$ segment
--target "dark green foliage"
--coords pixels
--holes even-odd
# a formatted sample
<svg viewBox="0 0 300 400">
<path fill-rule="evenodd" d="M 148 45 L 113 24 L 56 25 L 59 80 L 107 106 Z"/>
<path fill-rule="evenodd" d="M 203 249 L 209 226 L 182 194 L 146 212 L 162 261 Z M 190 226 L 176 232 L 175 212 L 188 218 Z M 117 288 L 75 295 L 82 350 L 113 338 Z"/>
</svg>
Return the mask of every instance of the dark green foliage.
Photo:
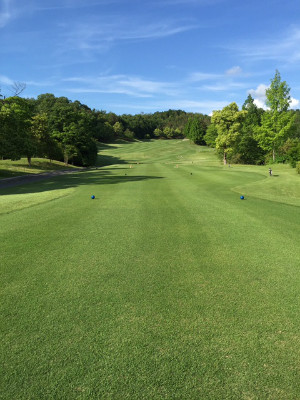
<svg viewBox="0 0 300 400">
<path fill-rule="evenodd" d="M 247 130 L 247 126 L 243 126 L 241 130 L 241 134 L 238 138 L 236 143 L 234 147 L 234 152 L 232 158 L 232 163 L 251 164 L 263 164 L 265 159 L 265 151 L 261 149 L 258 145 L 257 141 L 255 139 L 252 135 L 252 130 Z"/>
<path fill-rule="evenodd" d="M 204 116 L 195 116 L 192 120 L 191 124 L 190 125 L 188 135 L 189 139 L 195 143 L 196 144 L 201 145 L 205 144 L 204 137 L 204 136 L 206 132 L 207 126 L 204 119 Z"/>
<path fill-rule="evenodd" d="M 95 140 L 106 143 L 113 142 L 116 138 L 131 141 L 137 139 L 166 138 L 164 139 L 182 138 L 188 133 L 186 128 L 189 118 L 192 122 L 191 139 L 198 144 L 204 144 L 203 136 L 211 120 L 207 115 L 188 113 L 181 110 L 171 110 L 149 114 L 123 115 L 119 116 L 111 112 L 93 110 L 78 101 L 73 102 L 66 97 L 55 97 L 52 93 L 40 94 L 36 99 L 22 99 L 17 97 L 12 100 L 1 100 L 0 107 L 0 157 L 17 159 L 22 156 L 27 155 L 29 163 L 32 156 L 46 157 L 82 166 L 91 165 L 97 157 Z M 32 113 L 24 119 L 27 110 Z"/>
<path fill-rule="evenodd" d="M 215 147 L 216 145 L 216 139 L 218 135 L 218 132 L 214 124 L 210 124 L 208 127 L 204 136 L 204 140 L 207 145 L 211 147 Z"/>
<path fill-rule="evenodd" d="M 279 148 L 278 153 L 278 158 L 281 157 L 280 161 L 283 162 L 288 162 L 292 167 L 296 167 L 297 160 L 298 161 L 300 161 L 300 139 L 296 138 L 289 138 L 284 144 L 284 145 Z"/>
<path fill-rule="evenodd" d="M 0 121 L 1 125 L 0 132 L 0 156 L 14 160 L 21 158 L 22 154 L 29 158 L 28 159 L 29 163 L 36 150 L 36 143 L 30 129 L 31 123 L 31 118 L 33 115 L 31 104 L 24 99 L 19 97 L 11 97 L 1 101 L 0 107 Z"/>
<path fill-rule="evenodd" d="M 133 132 L 134 136 L 139 139 L 143 139 L 146 135 L 152 135 L 155 128 L 155 126 L 152 120 L 150 115 L 146 114 L 130 115 L 125 114 L 120 117 L 120 121 L 126 130 L 127 129 L 132 132 Z"/>
<path fill-rule="evenodd" d="M 211 118 L 206 115 L 200 114 L 190 114 L 190 115 L 186 124 L 184 128 L 184 136 L 188 138 L 193 142 L 196 144 L 200 145 L 204 145 L 206 143 L 204 139 L 207 129 L 210 123 L 210 119 Z"/>
<path fill-rule="evenodd" d="M 300 141 L 300 110 L 296 110 L 294 111 L 290 111 L 294 116 L 294 123 L 290 133 L 290 137 L 293 138 L 298 138 Z"/>
<path fill-rule="evenodd" d="M 56 98 L 52 93 L 38 96 L 37 100 L 14 97 L 1 101 L 0 116 L 1 123 L 0 134 L 0 156 L 6 158 L 17 159 L 26 155 L 29 165 L 33 156 L 47 157 L 51 159 L 63 160 L 67 163 L 71 160 L 74 164 L 85 166 L 93 164 L 97 156 L 97 148 L 94 138 L 96 135 L 97 119 L 94 113 L 86 106 L 77 101 L 72 102 L 65 97 Z"/>
<path fill-rule="evenodd" d="M 129 141 L 133 141 L 134 139 L 134 133 L 132 131 L 127 128 L 124 132 L 123 135 L 124 139 Z"/>
<path fill-rule="evenodd" d="M 193 119 L 192 117 L 189 117 L 187 122 L 184 128 L 184 135 L 185 137 L 189 137 L 190 133 L 190 131 Z"/>
<path fill-rule="evenodd" d="M 242 107 L 243 110 L 247 111 L 247 113 L 241 127 L 240 134 L 237 138 L 234 148 L 234 154 L 233 152 L 232 162 L 238 163 L 251 164 L 262 164 L 264 161 L 265 151 L 260 148 L 257 141 L 255 137 L 255 129 L 261 125 L 261 118 L 264 112 L 264 109 L 259 108 L 255 105 L 254 100 L 250 94 L 244 103 Z"/>
</svg>

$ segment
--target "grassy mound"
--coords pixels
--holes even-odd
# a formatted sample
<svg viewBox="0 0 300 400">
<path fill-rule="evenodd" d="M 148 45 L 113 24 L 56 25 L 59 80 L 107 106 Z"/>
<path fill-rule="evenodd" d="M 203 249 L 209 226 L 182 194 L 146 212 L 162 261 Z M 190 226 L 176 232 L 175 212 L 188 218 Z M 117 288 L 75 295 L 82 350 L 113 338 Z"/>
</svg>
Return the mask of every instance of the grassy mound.
<svg viewBox="0 0 300 400">
<path fill-rule="evenodd" d="M 60 170 L 72 169 L 75 167 L 68 165 L 67 167 L 63 162 L 53 161 L 51 162 L 45 159 L 33 158 L 32 161 L 31 166 L 28 165 L 27 159 L 23 158 L 17 161 L 5 160 L 0 160 L 0 179 L 23 175 L 28 174 L 35 174 L 45 172 Z"/>
</svg>

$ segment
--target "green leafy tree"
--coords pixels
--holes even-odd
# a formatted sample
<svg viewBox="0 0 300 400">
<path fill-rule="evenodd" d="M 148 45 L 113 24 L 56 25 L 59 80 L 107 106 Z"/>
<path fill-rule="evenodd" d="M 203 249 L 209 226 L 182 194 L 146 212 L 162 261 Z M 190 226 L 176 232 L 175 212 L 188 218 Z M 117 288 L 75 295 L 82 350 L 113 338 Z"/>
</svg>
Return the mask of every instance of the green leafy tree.
<svg viewBox="0 0 300 400">
<path fill-rule="evenodd" d="M 114 140 L 115 136 L 115 132 L 113 128 L 108 121 L 101 125 L 100 126 L 99 128 L 100 132 L 99 136 L 97 136 L 101 141 L 105 142 L 109 142 Z"/>
<path fill-rule="evenodd" d="M 252 96 L 249 94 L 242 107 L 242 110 L 246 110 L 247 114 L 244 119 L 242 124 L 241 133 L 238 137 L 234 147 L 233 156 L 234 162 L 238 163 L 253 164 L 262 164 L 265 156 L 265 151 L 260 148 L 258 142 L 255 137 L 255 133 L 257 128 L 261 125 L 261 120 L 264 110 L 257 107 Z"/>
<path fill-rule="evenodd" d="M 183 137 L 182 136 L 182 132 L 180 128 L 178 126 L 174 131 L 174 137 L 179 138 Z"/>
<path fill-rule="evenodd" d="M 113 141 L 115 137 L 115 133 L 113 128 L 111 124 L 106 120 L 106 116 L 105 112 L 101 111 L 93 111 L 94 117 L 95 115 L 94 126 L 95 124 L 94 131 L 94 137 L 101 142 L 111 142 Z"/>
<path fill-rule="evenodd" d="M 192 125 L 193 118 L 190 116 L 188 119 L 188 120 L 184 127 L 184 132 L 183 132 L 185 137 L 188 138 L 189 138 L 190 134 L 191 125 Z"/>
<path fill-rule="evenodd" d="M 237 104 L 233 102 L 219 111 L 214 111 L 211 120 L 217 129 L 218 135 L 216 139 L 216 148 L 222 156 L 224 164 L 232 158 L 234 146 L 239 135 L 241 131 L 241 125 L 247 114 L 246 110 L 239 111 Z"/>
<path fill-rule="evenodd" d="M 286 142 L 279 148 L 278 153 L 283 155 L 282 156 L 282 160 L 285 161 L 289 162 L 292 167 L 296 167 L 296 163 L 300 160 L 300 139 L 298 138 L 288 138 Z"/>
<path fill-rule="evenodd" d="M 47 96 L 47 104 L 51 103 L 48 115 L 49 125 L 51 136 L 55 141 L 61 153 L 65 163 L 67 163 L 71 160 L 75 165 L 91 165 L 94 163 L 97 156 L 97 148 L 94 140 L 96 119 L 94 115 L 88 107 L 75 100 L 74 103 L 65 97 L 55 98 L 54 104 L 52 96 Z"/>
<path fill-rule="evenodd" d="M 122 122 L 121 124 L 118 120 L 113 126 L 114 131 L 117 136 L 121 137 L 124 131 L 124 126 L 123 128 Z"/>
<path fill-rule="evenodd" d="M 156 128 L 153 133 L 156 138 L 159 138 L 163 137 L 163 131 L 161 129 L 157 128 Z"/>
<path fill-rule="evenodd" d="M 51 137 L 49 128 L 47 115 L 45 113 L 41 113 L 36 115 L 32 117 L 31 124 L 31 132 L 36 144 L 37 155 L 44 157 L 48 157 L 50 160 L 50 162 L 58 156 L 59 156 L 59 152 L 56 143 L 52 137 Z"/>
<path fill-rule="evenodd" d="M 28 164 L 31 165 L 31 158 L 36 151 L 35 141 L 30 129 L 31 123 L 31 118 L 33 114 L 32 108 L 29 102 L 22 98 L 16 96 L 5 99 L 2 103 L 0 114 L 1 127 L 0 142 L 0 148 L 1 156 L 15 160 L 21 158 L 22 156 L 26 156 L 28 160 Z"/>
<path fill-rule="evenodd" d="M 269 107 L 271 112 L 278 112 L 287 111 L 290 105 L 291 98 L 290 97 L 290 88 L 285 81 L 281 81 L 281 77 L 279 72 L 277 69 L 274 77 L 271 81 L 270 87 L 266 91 L 266 99 L 267 97 L 266 103 L 267 107 Z"/>
<path fill-rule="evenodd" d="M 124 132 L 123 135 L 125 139 L 129 141 L 133 141 L 134 139 L 134 134 L 131 130 L 127 128 Z"/>
<path fill-rule="evenodd" d="M 17 134 L 14 128 L 13 115 L 11 108 L 8 103 L 1 101 L 0 104 L 0 155 L 2 159 L 5 158 L 17 159 L 20 158 L 19 152 L 17 150 L 14 139 L 18 139 Z"/>
<path fill-rule="evenodd" d="M 203 116 L 195 116 L 192 120 L 191 124 L 190 125 L 188 136 L 190 140 L 199 145 L 205 144 L 204 140 L 204 136 L 206 132 L 206 124 L 205 124 Z"/>
<path fill-rule="evenodd" d="M 270 88 L 266 90 L 266 95 L 267 99 L 266 103 L 269 108 L 269 110 L 264 113 L 262 117 L 261 126 L 256 130 L 256 134 L 255 136 L 261 148 L 266 151 L 272 152 L 273 161 L 275 161 L 276 156 L 276 152 L 278 149 L 284 142 L 292 131 L 294 120 L 294 114 L 287 112 L 290 104 L 290 89 L 285 81 L 281 81 L 280 73 L 276 70 L 275 76 L 271 81 Z"/>
<path fill-rule="evenodd" d="M 207 145 L 214 148 L 216 145 L 216 139 L 218 135 L 218 132 L 216 127 L 214 124 L 210 124 L 208 127 L 204 136 L 204 140 Z"/>
<path fill-rule="evenodd" d="M 166 126 L 163 131 L 164 136 L 168 138 L 169 139 L 173 138 L 176 134 L 174 129 L 172 127 L 168 126 Z"/>
</svg>

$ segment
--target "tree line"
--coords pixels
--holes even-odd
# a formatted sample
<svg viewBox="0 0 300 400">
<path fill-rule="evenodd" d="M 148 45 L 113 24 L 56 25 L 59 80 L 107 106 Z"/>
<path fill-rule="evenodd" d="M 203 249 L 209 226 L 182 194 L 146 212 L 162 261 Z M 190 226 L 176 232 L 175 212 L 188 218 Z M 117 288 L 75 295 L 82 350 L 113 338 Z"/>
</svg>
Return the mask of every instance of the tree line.
<svg viewBox="0 0 300 400">
<path fill-rule="evenodd" d="M 280 74 L 277 70 L 274 77 L 271 81 L 270 87 L 266 91 L 266 102 L 267 110 L 257 107 L 251 95 L 249 95 L 240 110 L 235 102 L 232 103 L 220 110 L 212 112 L 211 123 L 204 137 L 205 143 L 212 147 L 215 147 L 218 154 L 223 160 L 225 165 L 227 162 L 249 164 L 263 164 L 267 162 L 289 162 L 293 168 L 300 159 L 300 110 L 289 110 L 291 100 L 290 95 L 290 89 L 286 82 L 281 80 Z"/>
<path fill-rule="evenodd" d="M 97 142 L 112 142 L 118 139 L 129 140 L 158 138 L 162 139 L 181 138 L 185 137 L 185 127 L 189 119 L 196 116 L 201 120 L 204 118 L 208 127 L 210 117 L 199 114 L 187 113 L 181 110 L 172 110 L 151 114 L 123 115 L 119 116 L 114 113 L 92 109 L 78 101 L 72 101 L 65 97 L 56 97 L 52 94 L 40 94 L 36 99 L 15 96 L 0 99 L 0 158 L 16 160 L 26 156 L 30 166 L 32 157 L 42 157 L 82 166 L 94 165 L 97 157 Z"/>
<path fill-rule="evenodd" d="M 217 153 L 224 163 L 263 164 L 267 162 L 289 162 L 293 167 L 300 158 L 300 110 L 289 110 L 290 100 L 290 89 L 285 81 L 281 81 L 281 75 L 277 70 L 266 93 L 268 110 L 257 107 L 251 95 L 248 96 L 240 111 L 236 103 L 232 103 L 220 110 L 214 111 L 211 116 L 199 113 L 190 113 L 180 110 L 171 110 L 149 114 L 140 113 L 135 115 L 125 114 L 117 116 L 115 113 L 92 109 L 78 101 L 72 101 L 66 97 L 57 97 L 48 93 L 39 95 L 36 99 L 19 97 L 17 90 L 25 88 L 19 84 L 14 89 L 14 96 L 0 99 L 0 158 L 16 160 L 26 156 L 30 165 L 32 157 L 42 157 L 82 166 L 94 165 L 97 157 L 97 142 L 112 142 L 118 139 L 130 140 L 188 138 L 197 145 L 207 145 L 215 148 Z"/>
</svg>

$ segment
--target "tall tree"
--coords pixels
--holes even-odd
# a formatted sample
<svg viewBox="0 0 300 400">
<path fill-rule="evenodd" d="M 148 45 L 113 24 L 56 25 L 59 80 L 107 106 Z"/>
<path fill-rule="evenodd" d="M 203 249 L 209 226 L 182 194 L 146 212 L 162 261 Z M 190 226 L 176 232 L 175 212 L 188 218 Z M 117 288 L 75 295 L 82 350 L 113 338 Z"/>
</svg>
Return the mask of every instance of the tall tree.
<svg viewBox="0 0 300 400">
<path fill-rule="evenodd" d="M 32 137 L 30 128 L 31 124 L 31 118 L 33 114 L 30 102 L 25 99 L 18 97 L 9 97 L 2 102 L 0 114 L 1 126 L 1 135 L 0 142 L 2 148 L 0 150 L 2 157 L 10 158 L 14 160 L 18 159 L 25 155 L 28 159 L 29 166 L 31 162 L 31 158 L 35 151 L 35 145 L 33 135 Z"/>
<path fill-rule="evenodd" d="M 292 129 L 294 120 L 294 114 L 287 111 L 290 104 L 290 89 L 285 81 L 281 81 L 281 77 L 279 72 L 277 69 L 275 75 L 271 81 L 271 85 L 266 91 L 266 95 L 267 99 L 266 104 L 270 109 L 263 114 L 261 126 L 256 131 L 256 138 L 258 141 L 260 147 L 264 150 L 272 152 L 273 161 L 275 161 L 276 156 L 276 152 L 287 138 Z"/>
<path fill-rule="evenodd" d="M 267 107 L 269 107 L 271 112 L 280 112 L 287 111 L 290 105 L 291 98 L 290 97 L 290 88 L 285 81 L 281 81 L 281 76 L 278 70 L 276 70 L 274 78 L 271 81 L 270 87 L 266 91 L 266 99 L 267 97 L 266 103 Z"/>
<path fill-rule="evenodd" d="M 256 130 L 261 124 L 261 119 L 264 112 L 263 108 L 258 108 L 254 102 L 253 97 L 249 94 L 242 107 L 242 109 L 247 111 L 247 114 L 244 120 L 242 125 L 241 134 L 237 139 L 234 150 L 235 156 L 234 154 L 235 162 L 239 162 L 249 164 L 261 164 L 264 160 L 265 152 L 259 147 L 258 142 L 255 138 L 255 134 Z"/>
<path fill-rule="evenodd" d="M 242 121 L 244 120 L 247 114 L 246 110 L 239 111 L 237 104 L 233 102 L 219 111 L 214 111 L 212 116 L 211 121 L 215 126 L 217 130 L 218 134 L 216 141 L 216 148 L 222 156 L 224 164 L 224 166 L 231 157 L 233 153 L 233 148 L 237 139 L 240 134 Z"/>
<path fill-rule="evenodd" d="M 194 119 L 190 116 L 187 121 L 187 122 L 184 127 L 184 132 L 183 132 L 185 137 L 189 137 L 190 135 L 190 131 L 193 120 Z"/>
<path fill-rule="evenodd" d="M 203 115 L 199 116 L 195 116 L 192 120 L 189 130 L 188 135 L 189 139 L 191 140 L 196 144 L 202 145 L 205 144 L 204 137 L 207 128 Z"/>
<path fill-rule="evenodd" d="M 216 139 L 218 135 L 218 132 L 214 124 L 210 124 L 207 129 L 204 138 L 205 143 L 209 146 L 214 148 L 216 145 Z"/>
</svg>

